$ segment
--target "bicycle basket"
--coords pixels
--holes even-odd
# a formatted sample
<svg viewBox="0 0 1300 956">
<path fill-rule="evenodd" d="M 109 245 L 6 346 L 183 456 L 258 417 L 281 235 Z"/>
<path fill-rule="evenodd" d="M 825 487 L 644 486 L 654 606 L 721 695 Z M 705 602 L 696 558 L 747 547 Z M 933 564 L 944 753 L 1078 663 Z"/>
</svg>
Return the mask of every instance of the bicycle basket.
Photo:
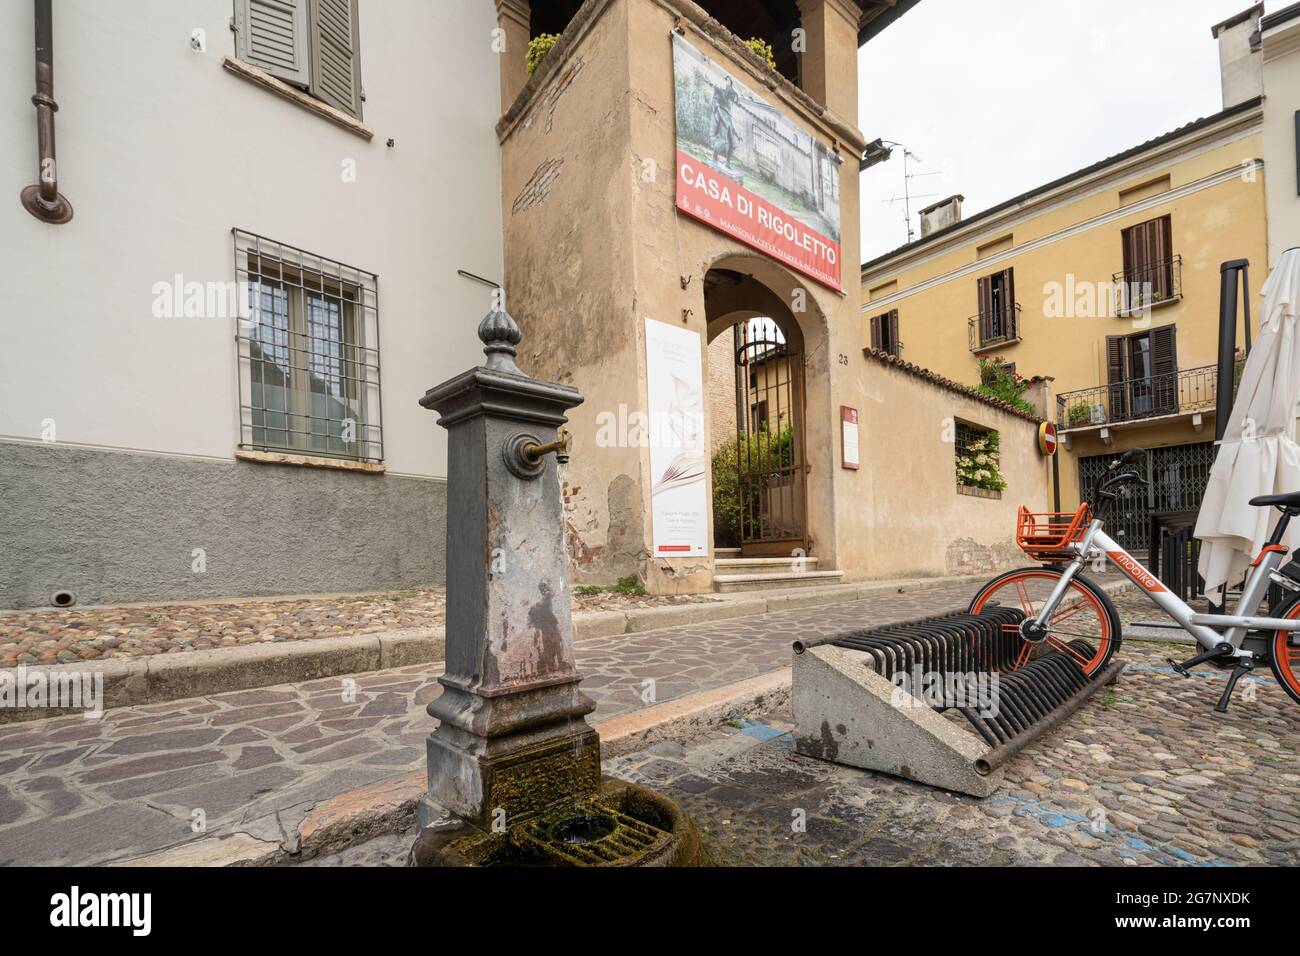
<svg viewBox="0 0 1300 956">
<path fill-rule="evenodd" d="M 1057 557 L 1068 552 L 1068 546 L 1081 538 L 1091 518 L 1090 507 L 1085 502 L 1075 513 L 1033 513 L 1023 506 L 1018 509 L 1016 541 L 1018 546 L 1032 557 L 1040 559 Z"/>
</svg>

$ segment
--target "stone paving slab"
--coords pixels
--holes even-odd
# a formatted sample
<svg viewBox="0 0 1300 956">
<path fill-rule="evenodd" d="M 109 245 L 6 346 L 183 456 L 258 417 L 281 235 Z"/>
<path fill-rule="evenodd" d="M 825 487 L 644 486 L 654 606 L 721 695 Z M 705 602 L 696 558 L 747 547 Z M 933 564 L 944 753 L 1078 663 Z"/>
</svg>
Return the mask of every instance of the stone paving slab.
<svg viewBox="0 0 1300 956">
<path fill-rule="evenodd" d="M 346 791 L 423 767 L 425 737 L 435 724 L 423 709 L 440 690 L 437 666 L 424 665 L 113 710 L 96 722 L 73 716 L 0 726 L 0 862 L 43 864 L 98 863 L 131 858 L 178 844 L 237 832 L 293 845 L 298 825 L 312 805 Z M 791 641 L 962 606 L 970 599 L 969 584 L 903 594 L 885 594 L 859 601 L 582 641 L 575 647 L 585 690 L 596 702 L 598 720 L 761 675 L 789 664 Z M 111 810 L 113 825 L 92 842 L 58 836 L 78 830 L 83 817 Z"/>
</svg>

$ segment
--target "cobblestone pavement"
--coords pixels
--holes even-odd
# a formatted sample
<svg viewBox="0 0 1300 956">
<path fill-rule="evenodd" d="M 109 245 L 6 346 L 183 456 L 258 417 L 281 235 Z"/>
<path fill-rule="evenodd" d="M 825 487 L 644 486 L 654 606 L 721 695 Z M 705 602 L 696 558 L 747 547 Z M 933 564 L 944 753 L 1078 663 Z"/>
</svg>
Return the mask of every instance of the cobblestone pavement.
<svg viewBox="0 0 1300 956">
<path fill-rule="evenodd" d="M 1072 721 L 1010 762 L 1007 787 L 982 803 L 901 781 L 800 758 L 786 748 L 789 715 L 774 715 L 760 724 L 611 761 L 606 770 L 663 786 L 685 802 L 703 824 L 718 862 L 1159 862 L 1300 863 L 1300 769 L 1296 759 L 1300 713 L 1267 676 L 1252 680 L 1255 702 L 1239 701 L 1225 718 L 1212 712 L 1224 675 L 1204 670 L 1191 680 L 1175 676 L 1163 661 L 1168 645 L 1126 643 L 1122 656 L 1132 664 L 1121 685 L 1097 696 Z M 421 768 L 424 737 L 433 726 L 422 707 L 439 692 L 434 669 L 423 665 L 356 677 L 355 700 L 345 700 L 343 677 L 113 711 L 100 720 L 61 718 L 0 726 L 0 863 L 94 863 L 125 859 L 195 839 L 198 810 L 209 837 L 239 832 L 291 844 L 298 823 L 313 804 L 351 789 Z M 962 605 L 970 588 L 953 587 L 578 643 L 576 651 L 600 719 L 645 706 L 646 679 L 653 679 L 654 703 L 761 674 L 788 663 L 791 640 L 917 616 Z M 397 837 L 356 848 L 320 863 L 397 862 L 403 853 Z M 790 813 L 807 810 L 807 833 L 789 831 Z M 1098 807 L 1107 814 L 1105 835 L 1092 833 Z"/>
<path fill-rule="evenodd" d="M 420 591 L 375 594 L 199 602 L 191 604 L 140 604 L 56 610 L 0 611 L 0 667 L 136 657 L 262 643 L 283 642 L 403 629 L 443 627 L 445 616 L 445 588 Z M 574 595 L 574 611 L 599 611 L 675 605 L 715 600 L 707 595 L 654 596 L 603 593 Z"/>
<path fill-rule="evenodd" d="M 1238 699 L 1227 716 L 1213 712 L 1225 675 L 1206 670 L 1189 679 L 1174 674 L 1164 661 L 1169 645 L 1134 642 L 1122 654 L 1131 663 L 1120 683 L 1099 693 L 1069 721 L 1008 762 L 1004 786 L 984 801 L 869 772 L 795 755 L 790 734 L 794 721 L 788 710 L 686 741 L 671 741 L 604 763 L 605 773 L 653 786 L 681 802 L 700 828 L 710 860 L 714 865 L 1176 865 L 1222 866 L 1300 864 L 1300 712 L 1268 677 L 1255 681 L 1254 702 Z M 312 861 L 312 866 L 401 865 L 415 834 L 393 834 Z"/>
<path fill-rule="evenodd" d="M 789 712 L 686 743 L 671 742 L 606 763 L 606 772 L 661 788 L 684 804 L 705 833 L 714 861 L 721 864 L 1150 865 L 1296 865 L 1300 860 L 1300 713 L 1270 677 L 1254 680 L 1252 695 L 1239 694 L 1227 716 L 1212 711 L 1226 676 L 1211 669 L 1189 679 L 1174 674 L 1164 661 L 1169 645 L 1136 642 L 1121 653 L 1130 666 L 1118 684 L 1101 692 L 1069 721 L 1008 762 L 1004 786 L 986 800 L 954 795 L 902 780 L 805 758 L 793 753 Z M 807 821 L 804 833 L 791 828 L 801 815 Z"/>
<path fill-rule="evenodd" d="M 243 831 L 263 839 L 288 840 L 311 805 L 345 791 L 422 767 L 425 735 L 434 727 L 423 708 L 441 690 L 429 665 L 356 676 L 356 699 L 344 700 L 344 677 L 110 711 L 98 722 L 76 716 L 0 726 L 0 863 L 89 863 L 128 858 L 193 839 L 194 811 L 202 810 L 208 836 Z M 585 690 L 597 703 L 597 720 L 767 672 L 788 664 L 794 638 L 912 617 L 965 604 L 972 589 L 962 585 L 751 617 L 578 642 L 576 652 Z"/>
</svg>

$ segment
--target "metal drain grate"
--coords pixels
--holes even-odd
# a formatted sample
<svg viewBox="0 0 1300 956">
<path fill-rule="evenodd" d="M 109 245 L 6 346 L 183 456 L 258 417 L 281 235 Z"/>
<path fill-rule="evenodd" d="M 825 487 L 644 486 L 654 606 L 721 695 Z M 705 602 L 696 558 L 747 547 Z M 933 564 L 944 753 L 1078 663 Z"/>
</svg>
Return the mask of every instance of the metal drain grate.
<svg viewBox="0 0 1300 956">
<path fill-rule="evenodd" d="M 551 862 L 559 865 L 592 866 L 616 864 L 626 859 L 640 856 L 658 841 L 669 837 L 665 832 L 620 812 L 603 807 L 588 807 L 582 812 L 604 818 L 611 827 L 607 835 L 585 842 L 564 842 L 555 838 L 554 834 L 560 824 L 537 820 L 527 822 L 518 837 L 521 844 L 541 854 Z"/>
</svg>

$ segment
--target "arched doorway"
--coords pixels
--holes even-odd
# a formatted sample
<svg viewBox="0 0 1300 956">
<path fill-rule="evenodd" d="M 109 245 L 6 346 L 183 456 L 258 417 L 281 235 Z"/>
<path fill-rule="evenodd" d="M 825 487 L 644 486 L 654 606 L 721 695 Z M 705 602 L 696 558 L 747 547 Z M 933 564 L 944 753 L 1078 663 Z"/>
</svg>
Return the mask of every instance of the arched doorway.
<svg viewBox="0 0 1300 956">
<path fill-rule="evenodd" d="M 741 557 L 797 556 L 808 553 L 807 460 L 803 334 L 788 305 L 767 287 L 743 272 L 715 267 L 706 274 L 704 288 L 712 349 L 716 355 L 722 342 L 728 345 L 734 382 L 734 415 L 712 417 L 715 433 L 729 427 L 733 432 L 735 477 L 715 474 L 715 485 L 725 487 L 727 545 L 739 547 Z M 723 436 L 715 434 L 715 449 Z"/>
</svg>

